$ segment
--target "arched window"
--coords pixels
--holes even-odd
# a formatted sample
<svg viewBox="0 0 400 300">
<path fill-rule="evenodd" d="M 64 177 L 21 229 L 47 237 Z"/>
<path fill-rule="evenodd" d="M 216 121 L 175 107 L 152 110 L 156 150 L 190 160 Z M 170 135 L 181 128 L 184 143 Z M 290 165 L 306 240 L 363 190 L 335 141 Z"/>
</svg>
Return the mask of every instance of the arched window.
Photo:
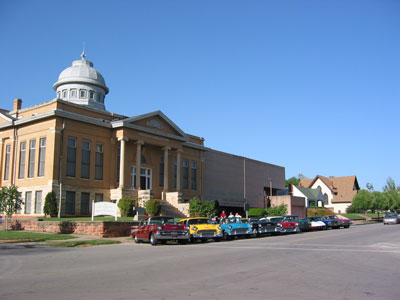
<svg viewBox="0 0 400 300">
<path fill-rule="evenodd" d="M 324 199 L 325 203 L 328 203 L 328 197 L 327 193 L 324 193 L 323 197 L 324 195 Z"/>
<path fill-rule="evenodd" d="M 146 164 L 147 162 L 147 161 L 144 155 L 141 155 L 141 162 L 142 164 Z"/>
</svg>

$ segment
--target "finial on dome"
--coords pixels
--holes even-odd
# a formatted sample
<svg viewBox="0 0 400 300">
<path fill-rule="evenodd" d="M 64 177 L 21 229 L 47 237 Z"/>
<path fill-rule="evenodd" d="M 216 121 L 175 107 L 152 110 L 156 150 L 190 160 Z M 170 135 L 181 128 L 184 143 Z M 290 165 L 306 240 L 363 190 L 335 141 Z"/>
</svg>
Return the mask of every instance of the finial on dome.
<svg viewBox="0 0 400 300">
<path fill-rule="evenodd" d="M 83 59 L 84 61 L 86 56 L 85 51 L 85 41 L 83 41 L 83 48 L 81 56 L 82 61 Z"/>
</svg>

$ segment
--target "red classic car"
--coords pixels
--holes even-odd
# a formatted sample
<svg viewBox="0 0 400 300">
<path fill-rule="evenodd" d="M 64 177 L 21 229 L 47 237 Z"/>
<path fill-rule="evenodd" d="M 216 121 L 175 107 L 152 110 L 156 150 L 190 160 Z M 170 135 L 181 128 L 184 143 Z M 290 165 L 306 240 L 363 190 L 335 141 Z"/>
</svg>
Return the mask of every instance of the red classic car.
<svg viewBox="0 0 400 300">
<path fill-rule="evenodd" d="M 160 216 L 151 216 L 143 219 L 138 226 L 131 226 L 131 235 L 136 243 L 143 241 L 149 241 L 154 247 L 159 241 L 164 244 L 169 240 L 176 241 L 180 243 L 188 243 L 190 235 L 188 226 L 180 224 L 176 224 L 174 221 L 174 218 L 170 217 Z"/>
<path fill-rule="evenodd" d="M 293 221 L 288 221 L 283 218 L 285 217 L 280 216 L 278 217 L 268 217 L 267 219 L 272 222 L 277 223 L 277 227 L 278 225 L 280 228 L 280 233 L 291 233 L 300 232 L 299 225 L 297 222 Z"/>
</svg>

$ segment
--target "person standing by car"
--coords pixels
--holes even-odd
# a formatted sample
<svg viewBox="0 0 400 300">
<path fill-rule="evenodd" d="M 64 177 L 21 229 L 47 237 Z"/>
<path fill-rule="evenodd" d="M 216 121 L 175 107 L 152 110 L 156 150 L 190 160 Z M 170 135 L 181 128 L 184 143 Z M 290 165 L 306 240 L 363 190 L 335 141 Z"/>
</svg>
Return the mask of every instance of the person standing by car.
<svg viewBox="0 0 400 300">
<path fill-rule="evenodd" d="M 231 211 L 228 217 L 229 218 L 234 217 L 233 213 Z"/>
<path fill-rule="evenodd" d="M 241 217 L 239 218 L 243 217 L 237 212 L 235 215 L 235 217 Z"/>
<path fill-rule="evenodd" d="M 222 211 L 222 212 L 220 216 L 221 220 L 222 219 L 226 218 L 226 214 L 225 211 Z"/>
</svg>

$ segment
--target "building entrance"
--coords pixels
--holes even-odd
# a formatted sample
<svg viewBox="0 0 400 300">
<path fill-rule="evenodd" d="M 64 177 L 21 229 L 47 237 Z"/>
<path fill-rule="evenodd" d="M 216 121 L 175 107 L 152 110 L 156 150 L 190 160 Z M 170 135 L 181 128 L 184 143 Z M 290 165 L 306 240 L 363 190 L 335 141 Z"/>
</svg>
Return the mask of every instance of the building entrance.
<svg viewBox="0 0 400 300">
<path fill-rule="evenodd" d="M 141 168 L 140 185 L 140 189 L 143 190 L 151 190 L 152 188 L 152 170 L 148 168 Z M 131 186 L 132 188 L 136 188 L 136 167 L 132 167 L 131 172 Z"/>
</svg>

